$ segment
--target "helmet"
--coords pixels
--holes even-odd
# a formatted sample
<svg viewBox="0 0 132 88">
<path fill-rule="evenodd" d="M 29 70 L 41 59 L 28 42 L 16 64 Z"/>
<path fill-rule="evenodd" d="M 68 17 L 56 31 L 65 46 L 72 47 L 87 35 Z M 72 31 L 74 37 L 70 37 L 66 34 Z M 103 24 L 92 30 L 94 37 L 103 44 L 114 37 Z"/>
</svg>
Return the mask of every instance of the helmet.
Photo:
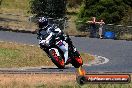
<svg viewBox="0 0 132 88">
<path fill-rule="evenodd" d="M 42 28 L 48 25 L 48 19 L 44 17 L 40 17 L 38 21 L 39 28 Z"/>
</svg>

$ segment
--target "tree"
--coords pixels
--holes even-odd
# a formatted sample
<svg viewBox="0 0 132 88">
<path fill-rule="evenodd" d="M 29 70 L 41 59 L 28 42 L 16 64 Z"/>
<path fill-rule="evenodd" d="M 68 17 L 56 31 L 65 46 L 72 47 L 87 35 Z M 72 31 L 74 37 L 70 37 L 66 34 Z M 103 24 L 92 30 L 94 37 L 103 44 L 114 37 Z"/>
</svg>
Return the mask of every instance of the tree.
<svg viewBox="0 0 132 88">
<path fill-rule="evenodd" d="M 31 10 L 31 13 L 36 15 L 37 17 L 40 16 L 44 16 L 52 18 L 63 18 L 65 16 L 66 10 L 66 0 L 31 0 L 30 2 L 31 4 L 31 8 L 30 6 Z"/>
<path fill-rule="evenodd" d="M 120 22 L 125 15 L 126 11 L 127 13 L 128 5 L 129 4 L 131 4 L 131 0 L 126 0 L 128 4 L 123 2 L 123 0 L 84 0 L 84 2 L 80 10 L 79 17 L 77 18 L 84 20 L 82 19 L 87 19 L 87 20 L 92 17 L 94 16 L 98 19 L 104 19 L 106 23 L 116 23 Z"/>
<path fill-rule="evenodd" d="M 0 0 L 0 7 L 2 5 L 2 1 L 4 0 Z"/>
<path fill-rule="evenodd" d="M 132 7 L 132 1 L 130 0 L 123 0 L 125 4 L 126 3 L 128 5 Z"/>
<path fill-rule="evenodd" d="M 70 8 L 76 7 L 82 3 L 84 1 L 82 0 L 67 0 L 67 3 L 68 7 L 72 7 Z"/>
</svg>

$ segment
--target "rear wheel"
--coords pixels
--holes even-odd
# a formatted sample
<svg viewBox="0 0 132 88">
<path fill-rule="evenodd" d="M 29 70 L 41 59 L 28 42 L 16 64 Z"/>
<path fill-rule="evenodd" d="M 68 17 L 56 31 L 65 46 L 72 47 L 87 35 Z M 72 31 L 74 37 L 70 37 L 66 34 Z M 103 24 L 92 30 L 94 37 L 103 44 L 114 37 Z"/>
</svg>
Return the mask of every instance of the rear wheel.
<svg viewBox="0 0 132 88">
<path fill-rule="evenodd" d="M 62 69 L 66 68 L 65 67 L 64 59 L 63 59 L 60 54 L 58 57 L 56 50 L 55 52 L 55 49 L 51 49 L 49 52 L 49 54 L 53 63 L 59 68 Z"/>
</svg>

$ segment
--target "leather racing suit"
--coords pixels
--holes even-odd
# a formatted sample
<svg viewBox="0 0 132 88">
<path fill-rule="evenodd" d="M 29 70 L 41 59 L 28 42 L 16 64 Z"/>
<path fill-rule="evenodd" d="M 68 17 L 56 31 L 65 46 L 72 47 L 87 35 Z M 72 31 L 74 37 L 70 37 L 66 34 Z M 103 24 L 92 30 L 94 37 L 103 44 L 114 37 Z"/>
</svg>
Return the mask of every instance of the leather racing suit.
<svg viewBox="0 0 132 88">
<path fill-rule="evenodd" d="M 58 37 L 63 34 L 62 29 L 61 31 L 59 27 L 58 29 L 58 27 L 53 25 L 51 26 L 52 25 L 47 25 L 47 26 L 39 30 L 40 32 L 38 34 L 42 35 L 40 34 L 45 34 L 46 33 L 46 34 L 50 35 L 48 36 L 43 40 L 39 40 L 39 44 L 43 45 L 47 45 L 51 42 L 49 41 L 52 41 L 52 38 L 51 40 L 52 36 L 58 36 Z M 62 39 L 62 44 L 56 43 L 57 46 L 62 50 L 64 54 L 65 62 L 66 63 L 68 59 L 68 43 L 67 43 L 63 40 Z M 41 33 L 41 30 L 44 30 L 45 33 L 43 33 Z"/>
</svg>

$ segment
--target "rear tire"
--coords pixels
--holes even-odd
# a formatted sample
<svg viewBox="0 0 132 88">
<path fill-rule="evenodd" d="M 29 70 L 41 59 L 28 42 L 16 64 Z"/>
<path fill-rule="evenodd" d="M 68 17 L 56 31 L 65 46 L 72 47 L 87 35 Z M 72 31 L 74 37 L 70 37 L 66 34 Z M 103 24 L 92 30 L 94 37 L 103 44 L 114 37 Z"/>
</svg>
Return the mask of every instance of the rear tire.
<svg viewBox="0 0 132 88">
<path fill-rule="evenodd" d="M 56 51 L 53 49 L 52 48 L 49 52 L 49 54 L 53 63 L 60 69 L 64 69 L 65 67 L 64 59 L 60 56 L 57 56 Z"/>
</svg>

